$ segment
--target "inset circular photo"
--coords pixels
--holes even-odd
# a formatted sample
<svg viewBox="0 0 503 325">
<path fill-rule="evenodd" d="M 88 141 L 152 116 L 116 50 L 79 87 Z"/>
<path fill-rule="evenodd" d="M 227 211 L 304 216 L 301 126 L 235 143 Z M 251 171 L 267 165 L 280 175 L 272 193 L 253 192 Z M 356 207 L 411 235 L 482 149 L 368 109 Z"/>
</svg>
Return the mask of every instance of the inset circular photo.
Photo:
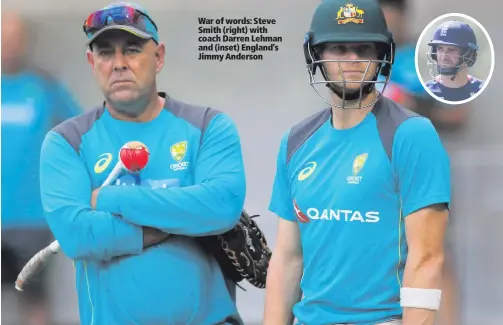
<svg viewBox="0 0 503 325">
<path fill-rule="evenodd" d="M 425 90 L 435 99 L 445 104 L 454 105 L 464 104 L 473 100 L 483 92 L 492 77 L 495 61 L 494 47 L 490 36 L 484 27 L 476 20 L 468 15 L 457 13 L 451 13 L 438 17 L 429 23 L 422 32 L 416 45 L 415 58 L 416 72 Z"/>
</svg>

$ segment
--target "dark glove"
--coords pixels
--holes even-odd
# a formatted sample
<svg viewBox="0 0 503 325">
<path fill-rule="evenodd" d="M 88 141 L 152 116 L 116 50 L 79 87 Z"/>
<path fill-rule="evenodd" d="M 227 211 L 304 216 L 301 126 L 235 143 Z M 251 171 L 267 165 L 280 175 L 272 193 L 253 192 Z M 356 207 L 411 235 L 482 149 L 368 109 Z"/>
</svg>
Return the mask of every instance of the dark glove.
<svg viewBox="0 0 503 325">
<path fill-rule="evenodd" d="M 198 240 L 204 249 L 214 255 L 222 270 L 225 276 L 237 283 L 245 279 L 257 288 L 265 288 L 268 267 L 271 256 L 271 251 L 267 245 L 266 239 L 253 219 L 259 215 L 250 216 L 243 210 L 238 224 L 231 230 L 221 235 L 203 237 L 199 237 Z"/>
</svg>

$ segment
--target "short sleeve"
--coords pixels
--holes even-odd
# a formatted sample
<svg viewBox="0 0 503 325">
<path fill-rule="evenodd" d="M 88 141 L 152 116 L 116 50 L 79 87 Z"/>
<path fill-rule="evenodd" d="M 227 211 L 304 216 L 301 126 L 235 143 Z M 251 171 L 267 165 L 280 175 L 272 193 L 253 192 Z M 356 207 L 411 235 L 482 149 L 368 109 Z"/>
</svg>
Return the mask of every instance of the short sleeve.
<svg viewBox="0 0 503 325">
<path fill-rule="evenodd" d="M 448 207 L 451 199 L 451 187 L 450 164 L 448 156 L 435 129 L 430 120 L 423 117 L 414 117 L 406 120 L 398 127 L 394 141 L 392 163 L 395 174 L 398 178 L 399 190 L 402 202 L 402 214 L 406 216 L 418 210 L 434 204 L 446 203 Z"/>
<path fill-rule="evenodd" d="M 273 185 L 272 193 L 269 206 L 269 210 L 285 220 L 296 221 L 296 220 L 288 178 L 287 167 L 287 146 L 289 131 L 282 138 L 277 159 L 276 173 Z"/>
</svg>

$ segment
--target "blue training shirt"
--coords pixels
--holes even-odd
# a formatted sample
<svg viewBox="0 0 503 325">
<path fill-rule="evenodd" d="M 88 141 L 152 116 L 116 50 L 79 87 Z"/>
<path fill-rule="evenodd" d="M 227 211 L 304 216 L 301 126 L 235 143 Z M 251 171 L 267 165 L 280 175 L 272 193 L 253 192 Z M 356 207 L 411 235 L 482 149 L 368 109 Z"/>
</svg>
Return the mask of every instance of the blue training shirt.
<svg viewBox="0 0 503 325">
<path fill-rule="evenodd" d="M 302 300 L 295 305 L 293 311 L 299 324 L 316 325 L 345 323 L 367 325 L 402 316 L 399 297 L 407 253 L 404 225 L 404 219 L 413 212 L 433 204 L 450 202 L 450 174 L 449 159 L 431 122 L 426 118 L 418 116 L 384 97 L 380 99 L 373 109 L 360 124 L 350 129 L 338 130 L 331 125 L 331 109 L 323 110 L 291 128 L 282 139 L 277 162 L 277 170 L 269 209 L 281 218 L 298 224 L 303 252 L 304 272 L 301 282 Z"/>
<path fill-rule="evenodd" d="M 440 82 L 436 79 L 431 80 L 426 83 L 426 87 L 437 97 L 444 100 L 453 102 L 462 101 L 470 98 L 476 95 L 482 88 L 484 84 L 483 81 L 472 76 L 468 76 L 468 82 L 464 86 L 457 88 L 453 88 L 447 87 Z"/>
<path fill-rule="evenodd" d="M 244 203 L 246 186 L 240 139 L 234 123 L 228 116 L 216 110 L 186 104 L 167 97 L 164 109 L 154 120 L 144 123 L 127 122 L 114 119 L 105 107 L 99 107 L 61 124 L 48 133 L 43 144 L 41 163 L 41 186 L 42 200 L 48 223 L 66 255 L 76 261 L 76 276 L 81 324 L 118 325 L 127 324 L 160 325 L 185 324 L 189 325 L 242 324 L 234 300 L 235 287 L 227 283 L 215 258 L 205 253 L 193 237 L 212 235 L 227 232 L 238 222 Z M 112 185 L 101 188 L 98 196 L 96 210 L 90 209 L 91 191 L 101 185 L 116 164 L 120 148 L 129 141 L 140 141 L 149 148 L 150 158 L 146 167 L 137 175 L 124 174 Z M 165 241 L 144 250 L 141 225 L 160 229 L 172 235 Z"/>
<path fill-rule="evenodd" d="M 81 113 L 81 108 L 66 88 L 46 72 L 31 67 L 17 74 L 2 74 L 1 81 L 1 89 L 2 141 L 1 145 L 2 155 L 2 229 L 22 227 L 27 228 L 43 228 L 47 226 L 43 213 L 40 199 L 39 176 L 39 169 L 40 149 L 45 135 L 52 127 L 65 120 Z"/>
</svg>

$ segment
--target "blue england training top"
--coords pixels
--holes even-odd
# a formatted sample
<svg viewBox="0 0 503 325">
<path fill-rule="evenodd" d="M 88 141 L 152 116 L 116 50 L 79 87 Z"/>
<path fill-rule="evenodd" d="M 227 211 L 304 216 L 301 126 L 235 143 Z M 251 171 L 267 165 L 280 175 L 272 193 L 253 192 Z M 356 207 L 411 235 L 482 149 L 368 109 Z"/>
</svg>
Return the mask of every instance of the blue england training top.
<svg viewBox="0 0 503 325">
<path fill-rule="evenodd" d="M 223 233 L 231 229 L 238 222 L 245 198 L 245 179 L 240 140 L 235 125 L 227 115 L 212 109 L 194 106 L 167 97 L 164 109 L 156 119 L 146 123 L 127 122 L 114 119 L 104 107 L 99 107 L 61 124 L 48 133 L 43 144 L 41 163 L 41 189 L 43 206 L 50 227 L 65 253 L 76 262 L 76 276 L 81 324 L 104 325 L 140 324 L 145 325 L 191 325 L 242 324 L 230 290 L 216 261 L 212 256 L 205 253 L 192 237 Z M 98 195 L 96 211 L 90 208 L 91 191 L 99 187 L 116 164 L 120 148 L 129 141 L 140 141 L 149 148 L 150 158 L 147 166 L 137 175 L 123 174 L 114 185 L 103 187 Z M 162 243 L 143 250 L 141 226 L 155 227 L 173 235 Z"/>
<path fill-rule="evenodd" d="M 386 320 L 401 316 L 400 289 L 407 256 L 407 246 L 403 220 L 413 212 L 433 204 L 450 202 L 450 171 L 448 157 L 433 126 L 428 119 L 414 114 L 386 98 L 381 98 L 364 120 L 353 128 L 340 130 L 333 128 L 331 120 L 331 109 L 323 110 L 291 128 L 282 139 L 277 162 L 277 170 L 269 209 L 281 218 L 299 224 L 303 254 L 304 272 L 301 282 L 302 298 L 293 309 L 298 324 L 317 325 L 346 323 L 364 325 L 376 324 Z"/>
<path fill-rule="evenodd" d="M 436 79 L 431 80 L 426 83 L 427 88 L 437 97 L 444 100 L 452 102 L 456 102 L 465 100 L 470 98 L 476 95 L 482 88 L 484 84 L 483 81 L 472 76 L 469 76 L 469 80 L 464 86 L 457 88 L 451 88 L 446 86 L 441 83 Z"/>
</svg>

